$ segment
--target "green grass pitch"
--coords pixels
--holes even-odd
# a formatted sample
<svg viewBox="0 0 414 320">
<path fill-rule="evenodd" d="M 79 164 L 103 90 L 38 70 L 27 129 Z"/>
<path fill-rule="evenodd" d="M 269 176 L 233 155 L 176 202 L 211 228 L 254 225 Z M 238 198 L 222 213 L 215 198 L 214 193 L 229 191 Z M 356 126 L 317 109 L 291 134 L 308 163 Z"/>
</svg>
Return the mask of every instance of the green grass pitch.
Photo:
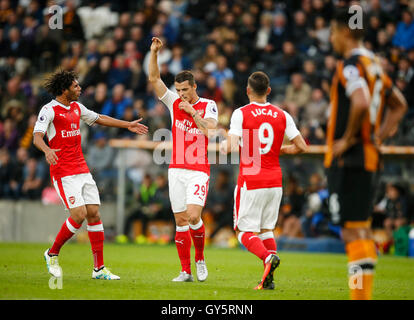
<svg viewBox="0 0 414 320">
<path fill-rule="evenodd" d="M 141 245 L 127 245 L 105 244 L 105 263 L 114 273 L 121 276 L 121 281 L 104 281 L 91 279 L 92 267 L 92 258 L 89 244 L 68 243 L 62 249 L 59 261 L 63 271 L 62 289 L 50 290 L 49 285 L 49 277 L 43 257 L 43 251 L 49 246 L 45 244 L 22 244 L 0 243 L 0 269 L 1 273 L 0 290 L 0 299 L 98 299 L 181 300 L 238 300 L 269 299 L 273 300 L 292 299 L 348 299 L 346 256 L 339 254 L 324 254 L 280 252 L 281 264 L 275 274 L 276 289 L 272 291 L 257 291 L 253 290 L 263 271 L 262 265 L 258 258 L 240 248 L 230 249 L 206 248 L 206 260 L 209 271 L 209 276 L 206 282 L 174 283 L 170 281 L 179 273 L 179 262 L 175 246 Z M 376 271 L 374 294 L 374 299 L 414 299 L 414 259 L 394 257 L 380 256 Z M 196 268 L 193 263 L 193 274 Z"/>
</svg>

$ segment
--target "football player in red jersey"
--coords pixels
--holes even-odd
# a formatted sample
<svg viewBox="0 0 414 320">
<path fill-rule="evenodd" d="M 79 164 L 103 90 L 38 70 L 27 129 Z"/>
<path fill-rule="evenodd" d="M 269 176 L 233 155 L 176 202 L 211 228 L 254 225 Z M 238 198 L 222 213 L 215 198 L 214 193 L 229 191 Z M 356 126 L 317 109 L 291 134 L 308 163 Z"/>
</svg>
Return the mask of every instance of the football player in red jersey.
<svg viewBox="0 0 414 320">
<path fill-rule="evenodd" d="M 217 125 L 218 111 L 216 103 L 212 100 L 201 98 L 197 95 L 197 87 L 192 73 L 186 70 L 176 74 L 175 82 L 176 93 L 168 89 L 161 79 L 158 64 L 158 52 L 163 44 L 159 38 L 154 37 L 152 40 L 149 67 L 149 79 L 157 96 L 168 108 L 171 113 L 173 146 L 171 161 L 168 171 L 169 189 L 169 195 L 176 224 L 176 232 L 175 241 L 182 268 L 179 276 L 172 280 L 176 282 L 190 282 L 194 280 L 191 271 L 191 238 L 195 247 L 195 258 L 198 281 L 205 281 L 208 273 L 204 257 L 205 229 L 201 215 L 207 197 L 210 171 L 207 151 L 209 134 L 213 132 Z"/>
<path fill-rule="evenodd" d="M 234 228 L 240 243 L 263 261 L 265 268 L 261 281 L 255 289 L 274 289 L 273 273 L 280 263 L 273 231 L 277 221 L 280 203 L 282 196 L 282 173 L 279 161 L 279 154 L 295 154 L 307 151 L 307 146 L 290 115 L 278 107 L 267 102 L 267 96 L 270 92 L 268 76 L 262 72 L 254 72 L 248 79 L 247 93 L 250 103 L 235 110 L 232 114 L 228 139 L 223 141 L 220 145 L 220 152 L 224 154 L 240 149 L 240 168 L 238 180 L 235 190 L 234 219 Z M 293 144 L 286 146 L 281 146 L 285 135 Z"/>
<path fill-rule="evenodd" d="M 139 123 L 142 119 L 129 122 L 98 114 L 88 109 L 77 101 L 81 93 L 81 88 L 74 72 L 61 70 L 54 73 L 45 83 L 46 89 L 56 98 L 42 107 L 35 126 L 33 143 L 39 149 L 44 152 L 46 160 L 50 166 L 50 174 L 53 184 L 65 206 L 69 211 L 70 215 L 63 224 L 51 248 L 46 250 L 44 255 L 49 273 L 56 277 L 62 277 L 62 271 L 57 259 L 61 248 L 75 233 L 81 226 L 86 217 L 88 223 L 87 228 L 92 249 L 94 264 L 92 278 L 96 279 L 117 280 L 121 278 L 111 273 L 104 265 L 103 254 L 104 231 L 99 212 L 100 199 L 96 184 L 90 173 L 81 149 L 81 135 L 79 125 L 81 119 L 91 126 L 95 123 L 105 126 L 123 128 L 138 134 L 146 134 L 149 128 Z M 49 144 L 48 146 L 43 139 L 46 133 Z"/>
</svg>

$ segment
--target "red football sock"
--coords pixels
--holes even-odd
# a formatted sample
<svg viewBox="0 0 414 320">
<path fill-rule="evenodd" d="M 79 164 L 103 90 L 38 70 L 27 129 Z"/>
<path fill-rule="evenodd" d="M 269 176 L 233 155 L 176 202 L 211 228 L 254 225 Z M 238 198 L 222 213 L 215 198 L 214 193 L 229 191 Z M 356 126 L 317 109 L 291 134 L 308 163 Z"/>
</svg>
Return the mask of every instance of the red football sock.
<svg viewBox="0 0 414 320">
<path fill-rule="evenodd" d="M 265 247 L 268 251 L 268 252 L 272 254 L 276 254 L 277 252 L 277 245 L 274 236 L 273 232 L 267 232 L 259 235 L 259 237 L 262 241 Z M 266 264 L 263 261 L 264 265 Z"/>
<path fill-rule="evenodd" d="M 193 241 L 195 249 L 195 260 L 196 262 L 202 260 L 204 260 L 204 256 L 205 236 L 205 227 L 202 220 L 200 218 L 200 222 L 195 225 L 190 225 L 190 231 L 191 237 Z"/>
<path fill-rule="evenodd" d="M 254 254 L 258 257 L 263 261 L 267 260 L 266 259 L 270 254 L 270 253 L 265 247 L 262 241 L 258 236 L 251 232 L 240 232 L 238 238 L 240 242 L 241 243 L 245 246 L 248 251 Z"/>
<path fill-rule="evenodd" d="M 188 224 L 187 226 L 177 226 L 176 229 L 175 241 L 178 253 L 182 268 L 182 271 L 184 271 L 188 274 L 191 274 L 191 238 Z"/>
<path fill-rule="evenodd" d="M 100 221 L 96 223 L 88 223 L 87 228 L 92 250 L 94 263 L 94 267 L 95 269 L 99 269 L 103 267 L 104 265 L 103 253 L 104 233 L 103 223 Z"/>
<path fill-rule="evenodd" d="M 63 224 L 59 232 L 56 237 L 52 247 L 49 251 L 49 254 L 58 255 L 62 246 L 72 237 L 81 226 L 81 224 L 78 224 L 70 217 L 66 219 L 66 220 Z"/>
</svg>

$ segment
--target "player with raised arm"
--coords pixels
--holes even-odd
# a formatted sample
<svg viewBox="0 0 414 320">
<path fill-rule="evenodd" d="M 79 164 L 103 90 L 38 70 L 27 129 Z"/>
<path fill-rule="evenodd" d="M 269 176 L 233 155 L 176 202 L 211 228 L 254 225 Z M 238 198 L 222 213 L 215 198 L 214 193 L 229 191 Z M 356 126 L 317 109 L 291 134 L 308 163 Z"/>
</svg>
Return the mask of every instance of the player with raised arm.
<svg viewBox="0 0 414 320">
<path fill-rule="evenodd" d="M 205 281 L 208 275 L 204 256 L 205 230 L 201 215 L 207 197 L 209 181 L 210 168 L 207 151 L 209 134 L 213 134 L 217 125 L 218 111 L 215 101 L 198 97 L 193 74 L 189 71 L 182 71 L 175 76 L 175 86 L 177 93 L 170 91 L 161 79 L 158 64 L 158 52 L 163 44 L 159 38 L 154 37 L 150 48 L 149 79 L 157 96 L 169 109 L 172 121 L 173 150 L 168 172 L 169 188 L 169 195 L 176 224 L 175 242 L 182 268 L 179 276 L 172 280 L 176 282 L 189 282 L 194 281 L 191 272 L 191 238 L 195 247 L 195 258 L 197 277 L 198 281 Z"/>
<path fill-rule="evenodd" d="M 377 257 L 375 244 L 371 233 L 370 222 L 377 171 L 379 166 L 379 143 L 397 131 L 399 122 L 406 111 L 407 105 L 403 96 L 384 72 L 378 57 L 363 47 L 364 29 L 350 29 L 349 22 L 352 17 L 347 7 L 337 9 L 331 25 L 331 40 L 335 51 L 344 57 L 337 65 L 331 88 L 331 108 L 327 131 L 327 150 L 324 164 L 327 169 L 329 197 L 329 206 L 333 222 L 340 225 L 348 259 L 349 276 L 360 276 L 358 285 L 350 284 L 350 297 L 354 300 L 364 300 L 372 298 L 373 276 Z"/>
<path fill-rule="evenodd" d="M 129 122 L 116 119 L 93 112 L 77 101 L 81 93 L 81 88 L 74 72 L 59 70 L 46 80 L 45 87 L 55 98 L 41 108 L 34 129 L 34 137 L 33 142 L 36 147 L 44 152 L 46 160 L 50 166 L 50 175 L 55 188 L 65 206 L 69 211 L 70 215 L 63 224 L 51 248 L 45 251 L 44 255 L 49 273 L 56 277 L 62 277 L 62 270 L 58 262 L 58 256 L 61 248 L 76 232 L 86 218 L 88 224 L 87 229 L 92 249 L 94 265 L 92 279 L 118 280 L 120 277 L 112 273 L 105 267 L 103 257 L 104 230 L 99 211 L 100 200 L 97 186 L 90 173 L 81 148 L 81 136 L 79 124 L 81 119 L 91 126 L 95 123 L 105 126 L 123 128 L 138 134 L 146 134 L 149 128 L 139 123 L 142 119 Z M 45 132 L 48 138 L 49 146 L 45 143 L 44 138 Z"/>
<path fill-rule="evenodd" d="M 262 72 L 255 72 L 248 77 L 247 93 L 250 103 L 235 110 L 232 115 L 227 139 L 221 142 L 219 151 L 223 154 L 239 150 L 240 154 L 240 168 L 238 180 L 234 195 L 234 226 L 239 242 L 245 246 L 249 252 L 253 253 L 263 261 L 265 269 L 259 285 L 254 289 L 274 289 L 273 274 L 280 262 L 277 252 L 277 248 L 273 233 L 277 220 L 282 194 L 282 173 L 279 161 L 279 154 L 297 154 L 307 151 L 307 146 L 290 115 L 281 109 L 267 102 L 267 97 L 271 91 L 268 76 Z M 293 144 L 282 146 L 285 134 Z"/>
</svg>

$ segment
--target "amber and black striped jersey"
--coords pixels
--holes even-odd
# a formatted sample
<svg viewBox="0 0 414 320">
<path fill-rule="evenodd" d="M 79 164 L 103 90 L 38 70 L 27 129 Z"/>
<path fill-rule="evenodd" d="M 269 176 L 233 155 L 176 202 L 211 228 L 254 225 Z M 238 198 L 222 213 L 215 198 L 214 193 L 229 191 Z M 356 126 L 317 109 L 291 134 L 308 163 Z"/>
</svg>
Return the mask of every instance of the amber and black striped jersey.
<svg viewBox="0 0 414 320">
<path fill-rule="evenodd" d="M 347 59 L 343 61 L 339 61 L 336 68 L 336 72 L 332 81 L 331 92 L 331 103 L 330 116 L 327 131 L 327 150 L 324 163 L 325 167 L 336 166 L 356 167 L 363 168 L 368 171 L 376 171 L 378 167 L 379 155 L 377 150 L 374 145 L 373 137 L 380 127 L 384 112 L 386 98 L 392 87 L 392 81 L 383 71 L 378 57 L 366 49 L 363 48 L 353 49 L 351 56 Z M 354 90 L 366 86 L 370 94 L 370 102 L 369 113 L 364 117 L 360 131 L 357 136 L 358 142 L 350 148 L 342 155 L 340 159 L 333 158 L 332 149 L 334 140 L 340 139 L 344 135 L 347 125 L 351 104 L 350 96 Z"/>
</svg>

